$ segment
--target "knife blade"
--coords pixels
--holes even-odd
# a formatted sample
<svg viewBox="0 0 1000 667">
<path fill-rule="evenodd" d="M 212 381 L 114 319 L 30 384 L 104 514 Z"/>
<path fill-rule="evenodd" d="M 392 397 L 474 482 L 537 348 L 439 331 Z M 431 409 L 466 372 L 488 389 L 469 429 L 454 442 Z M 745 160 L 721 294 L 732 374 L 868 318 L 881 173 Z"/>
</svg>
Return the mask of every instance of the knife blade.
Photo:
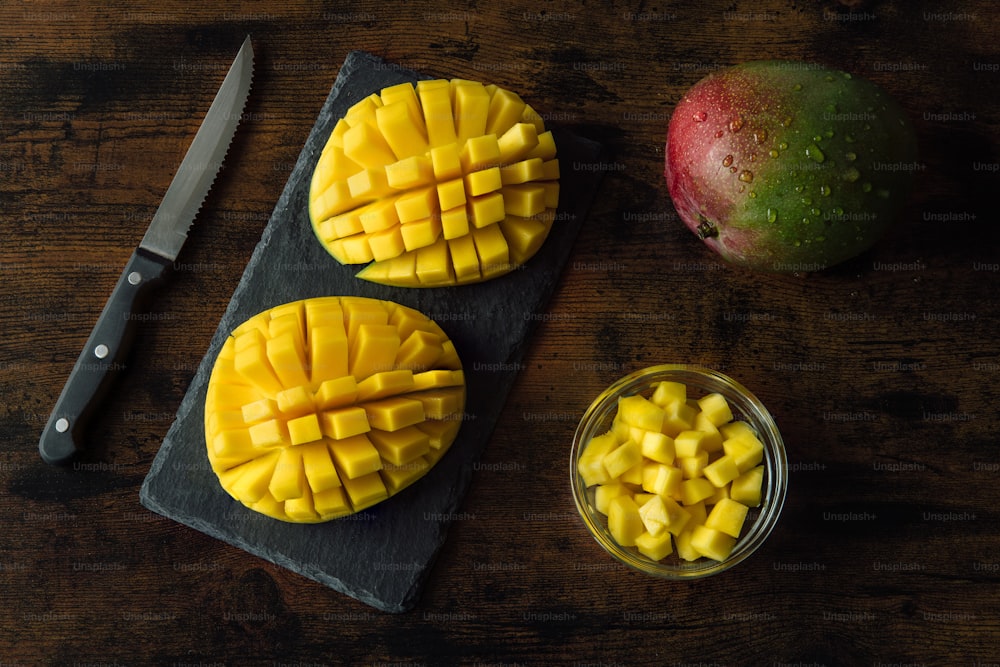
<svg viewBox="0 0 1000 667">
<path fill-rule="evenodd" d="M 82 448 L 85 427 L 126 360 L 134 335 L 137 316 L 153 288 L 163 283 L 185 241 L 190 227 L 220 169 L 242 115 L 251 84 L 253 69 L 253 51 L 251 41 L 248 35 L 243 43 L 142 239 L 128 261 L 76 362 L 41 434 L 39 451 L 43 460 L 52 464 L 68 464 Z"/>
</svg>

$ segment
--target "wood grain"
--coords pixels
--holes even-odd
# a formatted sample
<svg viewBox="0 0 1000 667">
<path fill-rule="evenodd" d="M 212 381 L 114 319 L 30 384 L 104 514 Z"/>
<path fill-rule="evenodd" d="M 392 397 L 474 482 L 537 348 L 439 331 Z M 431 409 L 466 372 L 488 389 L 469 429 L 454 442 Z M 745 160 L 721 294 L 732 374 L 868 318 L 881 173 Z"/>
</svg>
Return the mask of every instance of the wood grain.
<svg viewBox="0 0 1000 667">
<path fill-rule="evenodd" d="M 5 234 L 0 250 L 0 518 L 0 662 L 7 664 L 274 664 L 1000 665 L 1000 439 L 998 435 L 1000 239 L 990 198 L 997 186 L 1000 7 L 986 0 L 952 3 L 850 0 L 733 2 L 512 3 L 247 3 L 193 5 L 165 0 L 155 3 L 6 3 L 0 10 L 0 216 Z M 547 313 L 540 320 L 513 390 L 417 610 L 389 616 L 142 509 L 137 492 L 347 52 L 358 48 L 432 75 L 490 80 L 520 92 L 545 118 L 605 144 L 606 176 Z M 687 87 L 714 69 L 757 57 L 800 58 L 834 65 L 882 84 L 912 116 L 921 144 L 919 183 L 898 229 L 868 254 L 821 274 L 782 277 L 752 274 L 721 264 L 679 223 L 662 183 L 662 143 L 670 112 Z M 757 555 L 728 574 L 685 585 L 654 580 L 620 569 L 587 534 L 575 513 L 567 481 L 569 443 L 581 412 L 605 386 L 628 371 L 667 361 L 697 362 L 722 370 L 748 385 L 774 413 L 788 446 L 791 485 L 782 521 Z M 244 35 L 253 36 L 258 66 L 245 120 L 169 282 L 158 292 L 127 368 L 91 432 L 97 450 L 76 469 L 52 469 L 37 457 L 37 436 L 101 307 L 157 205 Z"/>
</svg>

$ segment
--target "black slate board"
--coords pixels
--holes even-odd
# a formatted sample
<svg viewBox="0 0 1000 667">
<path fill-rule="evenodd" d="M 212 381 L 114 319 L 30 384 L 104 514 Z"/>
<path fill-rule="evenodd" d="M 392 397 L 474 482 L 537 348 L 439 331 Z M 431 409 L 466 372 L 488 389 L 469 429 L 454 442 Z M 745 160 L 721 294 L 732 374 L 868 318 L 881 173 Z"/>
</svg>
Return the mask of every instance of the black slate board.
<svg viewBox="0 0 1000 667">
<path fill-rule="evenodd" d="M 465 518 L 459 511 L 476 463 L 489 439 L 518 370 L 527 339 L 546 308 L 601 177 L 599 145 L 553 126 L 561 169 L 560 206 L 552 232 L 541 250 L 525 267 L 486 283 L 451 288 L 405 289 L 375 285 L 353 277 L 359 268 L 340 266 L 315 239 L 307 213 L 309 184 L 314 164 L 337 120 L 358 100 L 389 85 L 427 78 L 363 52 L 349 53 L 248 264 L 140 491 L 140 501 L 149 509 L 335 589 L 382 611 L 398 613 L 413 608 L 451 522 Z M 208 463 L 203 429 L 205 392 L 215 358 L 230 331 L 247 318 L 273 306 L 306 297 L 356 295 L 388 300 L 413 307 L 436 320 L 454 341 L 464 365 L 467 385 L 466 414 L 459 435 L 449 451 L 422 479 L 392 498 L 352 516 L 317 525 L 296 525 L 275 520 L 245 508 L 224 493 Z"/>
</svg>

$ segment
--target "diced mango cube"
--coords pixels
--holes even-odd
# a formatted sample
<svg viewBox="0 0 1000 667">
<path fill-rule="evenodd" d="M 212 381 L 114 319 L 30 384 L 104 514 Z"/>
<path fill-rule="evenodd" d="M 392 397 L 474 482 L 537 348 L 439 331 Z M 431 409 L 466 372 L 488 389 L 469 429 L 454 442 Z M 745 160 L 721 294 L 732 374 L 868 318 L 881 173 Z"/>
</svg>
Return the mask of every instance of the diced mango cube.
<svg viewBox="0 0 1000 667">
<path fill-rule="evenodd" d="M 674 401 L 663 406 L 664 419 L 663 420 L 662 431 L 671 437 L 675 437 L 682 432 L 692 429 L 696 413 L 696 409 L 684 402 L 678 401 Z"/>
<path fill-rule="evenodd" d="M 272 419 L 267 421 L 252 425 L 248 428 L 251 441 L 256 448 L 273 448 L 286 447 L 291 444 L 287 428 L 285 422 L 279 419 Z"/>
<path fill-rule="evenodd" d="M 661 496 L 654 494 L 639 507 L 639 515 L 647 532 L 652 536 L 656 536 L 665 531 L 670 520 L 667 509 Z"/>
<path fill-rule="evenodd" d="M 657 535 L 654 535 L 649 532 L 645 532 L 635 538 L 635 546 L 639 552 L 654 561 L 659 561 L 673 553 L 672 536 L 668 531 L 663 531 Z"/>
<path fill-rule="evenodd" d="M 723 441 L 723 451 L 728 455 L 732 457 L 741 473 L 745 472 L 759 464 L 763 460 L 764 448 L 762 443 L 754 437 L 738 436 Z"/>
<path fill-rule="evenodd" d="M 426 473 L 431 464 L 423 457 L 418 457 L 400 465 L 388 463 L 384 464 L 382 469 L 379 473 L 390 495 L 398 492 Z"/>
<path fill-rule="evenodd" d="M 415 388 L 413 372 L 407 369 L 396 369 L 377 372 L 357 383 L 357 401 L 361 402 L 379 399 L 411 391 Z"/>
<path fill-rule="evenodd" d="M 764 470 L 763 466 L 759 465 L 748 470 L 732 481 L 730 485 L 730 496 L 732 500 L 739 502 L 749 507 L 756 507 L 760 505 L 762 498 L 762 494 L 763 476 Z"/>
<path fill-rule="evenodd" d="M 719 452 L 722 448 L 723 439 L 721 433 L 717 428 L 703 413 L 700 412 L 695 415 L 693 430 L 702 432 L 701 449 L 710 453 Z"/>
<path fill-rule="evenodd" d="M 470 197 L 476 197 L 497 191 L 501 188 L 503 184 L 500 171 L 498 167 L 490 167 L 467 173 L 463 181 L 464 189 Z M 504 201 L 502 197 L 499 200 L 503 205 Z"/>
<path fill-rule="evenodd" d="M 640 442 L 643 456 L 654 461 L 666 464 L 672 464 L 676 455 L 674 440 L 665 434 L 659 431 L 645 431 Z"/>
<path fill-rule="evenodd" d="M 372 375 L 379 372 L 393 369 L 395 360 L 400 344 L 398 329 L 388 324 L 363 324 L 358 327 L 356 337 L 349 352 L 349 363 L 350 373 L 359 382 Z"/>
<path fill-rule="evenodd" d="M 347 406 L 340 408 L 336 408 L 322 412 L 319 416 L 321 431 L 324 435 L 335 440 L 342 440 L 368 432 L 371 427 L 366 412 L 362 406 Z"/>
<path fill-rule="evenodd" d="M 241 416 L 244 423 L 250 425 L 273 419 L 278 416 L 279 410 L 277 402 L 273 398 L 265 397 L 244 405 L 241 408 Z"/>
<path fill-rule="evenodd" d="M 696 503 L 712 496 L 716 489 L 708 480 L 702 477 L 683 480 L 680 485 L 680 494 L 683 504 L 688 505 Z"/>
<path fill-rule="evenodd" d="M 528 217 L 542 213 L 546 208 L 546 191 L 544 186 L 536 183 L 522 183 L 524 184 L 504 185 L 501 189 L 506 209 L 510 214 L 524 217 Z"/>
<path fill-rule="evenodd" d="M 221 458 L 229 458 L 234 457 L 247 456 L 247 460 L 257 455 L 257 452 L 252 451 L 253 446 L 248 429 L 233 429 L 222 431 L 216 434 L 212 441 L 213 448 L 217 456 Z"/>
<path fill-rule="evenodd" d="M 701 451 L 695 455 L 688 457 L 678 457 L 675 461 L 675 465 L 681 469 L 684 479 L 689 479 L 701 477 L 704 469 L 708 463 L 709 456 L 707 452 Z"/>
<path fill-rule="evenodd" d="M 376 471 L 380 469 L 382 465 L 380 456 L 377 450 L 368 438 L 364 435 L 358 435 L 344 439 L 327 442 L 334 461 L 340 471 L 344 473 L 340 479 L 343 484 L 349 479 L 355 479 Z"/>
<path fill-rule="evenodd" d="M 464 142 L 471 138 L 482 135 L 486 129 L 486 123 L 490 105 L 490 95 L 480 82 L 463 81 L 453 82 L 454 108 L 455 125 L 458 142 Z"/>
<path fill-rule="evenodd" d="M 357 396 L 357 384 L 353 376 L 349 375 L 323 381 L 315 393 L 315 403 L 318 409 L 323 410 L 347 406 L 353 403 Z"/>
<path fill-rule="evenodd" d="M 702 472 L 705 477 L 716 487 L 723 487 L 737 478 L 741 474 L 735 459 L 731 456 L 727 454 L 722 456 L 705 466 Z"/>
<path fill-rule="evenodd" d="M 702 432 L 694 430 L 686 430 L 677 434 L 674 438 L 674 448 L 676 457 L 692 457 L 696 456 L 703 451 L 701 445 L 704 436 Z"/>
<path fill-rule="evenodd" d="M 387 185 L 398 190 L 406 190 L 433 183 L 434 177 L 432 161 L 429 155 L 414 155 L 386 166 L 385 173 Z"/>
<path fill-rule="evenodd" d="M 722 532 L 735 538 L 739 536 L 748 512 L 748 507 L 740 503 L 724 497 L 710 511 L 703 525 Z"/>
<path fill-rule="evenodd" d="M 621 495 L 630 495 L 630 489 L 624 484 L 620 482 L 611 482 L 603 484 L 599 484 L 595 490 L 594 503 L 596 509 L 603 514 L 608 515 L 610 500 Z"/>
<path fill-rule="evenodd" d="M 340 480 L 333 462 L 329 448 L 326 442 L 320 441 L 306 444 L 301 447 L 303 466 L 307 481 L 314 494 L 333 488 L 341 486 Z"/>
<path fill-rule="evenodd" d="M 711 423 L 717 427 L 732 421 L 733 414 L 726 398 L 721 393 L 710 393 L 698 399 L 698 403 L 701 413 L 705 415 Z"/>
<path fill-rule="evenodd" d="M 238 467 L 238 476 L 229 488 L 231 494 L 247 503 L 257 502 L 266 493 L 280 453 L 279 451 L 270 451 L 267 455 L 256 458 Z"/>
<path fill-rule="evenodd" d="M 517 94 L 509 90 L 496 88 L 490 99 L 487 120 L 484 131 L 490 135 L 501 136 L 512 126 L 519 121 L 524 111 L 526 104 Z"/>
<path fill-rule="evenodd" d="M 303 523 L 310 523 L 315 521 L 320 517 L 316 511 L 314 501 L 311 491 L 307 484 L 303 486 L 302 494 L 295 498 L 290 498 L 284 501 L 283 510 L 290 520 Z"/>
<path fill-rule="evenodd" d="M 318 417 L 314 412 L 300 417 L 292 419 L 287 421 L 287 426 L 290 444 L 294 446 L 319 440 L 323 437 Z"/>
<path fill-rule="evenodd" d="M 409 426 L 392 432 L 373 430 L 369 432 L 368 438 L 379 452 L 380 456 L 387 462 L 398 466 L 409 462 L 427 453 L 430 448 L 428 435 L 414 426 Z"/>
<path fill-rule="evenodd" d="M 692 536 L 694 528 L 682 532 L 674 537 L 674 541 L 678 557 L 689 562 L 698 560 L 702 555 L 691 545 Z"/>
<path fill-rule="evenodd" d="M 388 491 L 378 472 L 374 472 L 354 478 L 349 477 L 342 480 L 343 488 L 346 492 L 355 511 L 359 511 L 380 502 L 388 497 Z"/>
<path fill-rule="evenodd" d="M 294 498 L 298 498 L 302 496 L 305 479 L 303 467 L 301 450 L 296 447 L 289 447 L 280 451 L 269 485 L 268 490 L 274 499 L 279 502 Z"/>
<path fill-rule="evenodd" d="M 608 528 L 616 542 L 623 546 L 634 546 L 636 538 L 646 531 L 639 513 L 639 507 L 629 495 L 621 495 L 610 500 L 608 508 Z"/>
<path fill-rule="evenodd" d="M 314 508 L 321 518 L 326 519 L 336 518 L 353 513 L 354 511 L 350 504 L 345 491 L 341 486 L 336 486 L 325 490 L 321 492 L 313 492 L 313 496 Z"/>
<path fill-rule="evenodd" d="M 679 491 L 683 476 L 682 472 L 679 468 L 661 463 L 651 461 L 644 464 L 642 488 L 649 492 L 664 496 L 675 496 Z"/>
<path fill-rule="evenodd" d="M 651 431 L 661 431 L 663 425 L 664 411 L 640 394 L 621 398 L 618 403 L 618 414 L 622 421 L 629 425 Z"/>
<path fill-rule="evenodd" d="M 578 460 L 577 468 L 586 486 L 591 486 L 597 484 L 605 484 L 612 481 L 613 477 L 609 474 L 603 463 L 604 456 L 620 445 L 613 433 L 609 432 L 592 437 L 585 446 Z"/>
<path fill-rule="evenodd" d="M 506 164 L 511 164 L 523 159 L 526 154 L 538 144 L 537 129 L 534 125 L 527 123 L 513 123 L 498 139 L 501 161 Z M 538 169 L 541 169 L 541 159 L 536 158 L 538 162 Z"/>
<path fill-rule="evenodd" d="M 633 440 L 630 439 L 605 454 L 602 460 L 605 468 L 609 476 L 613 479 L 619 477 L 631 468 L 642 463 L 642 455 L 640 446 Z"/>
<path fill-rule="evenodd" d="M 396 157 L 401 160 L 414 155 L 420 155 L 427 151 L 428 145 L 424 127 L 414 117 L 410 106 L 404 102 L 395 102 L 385 105 L 375 110 L 375 117 L 379 130 Z"/>
<path fill-rule="evenodd" d="M 691 547 L 701 555 L 719 561 L 723 561 L 728 558 L 736 542 L 736 538 L 717 530 L 708 527 L 704 525 L 694 527 L 691 536 Z"/>
<path fill-rule="evenodd" d="M 452 144 L 439 145 L 432 148 L 429 152 L 433 173 L 435 178 L 439 183 L 449 179 L 453 179 L 461 176 L 462 172 L 462 166 L 459 154 L 459 148 L 457 144 L 451 143 Z"/>
<path fill-rule="evenodd" d="M 297 417 L 315 412 L 315 405 L 312 394 L 306 386 L 302 385 L 297 385 L 281 391 L 276 396 L 274 401 L 278 411 L 287 417 Z"/>
<path fill-rule="evenodd" d="M 443 85 L 429 86 L 426 81 L 417 82 L 417 92 L 427 131 L 428 142 L 432 146 L 438 146 L 455 142 L 457 138 L 450 96 L 450 87 L 446 81 L 437 80 Z"/>
<path fill-rule="evenodd" d="M 438 200 L 438 208 L 442 211 L 446 211 L 460 206 L 464 206 L 467 200 L 464 180 L 460 178 L 455 178 L 450 180 L 438 183 L 436 187 L 436 192 Z"/>
<path fill-rule="evenodd" d="M 363 409 L 372 428 L 388 431 L 395 431 L 401 428 L 417 424 L 425 420 L 424 406 L 420 401 L 404 397 L 396 396 L 364 404 Z"/>
</svg>

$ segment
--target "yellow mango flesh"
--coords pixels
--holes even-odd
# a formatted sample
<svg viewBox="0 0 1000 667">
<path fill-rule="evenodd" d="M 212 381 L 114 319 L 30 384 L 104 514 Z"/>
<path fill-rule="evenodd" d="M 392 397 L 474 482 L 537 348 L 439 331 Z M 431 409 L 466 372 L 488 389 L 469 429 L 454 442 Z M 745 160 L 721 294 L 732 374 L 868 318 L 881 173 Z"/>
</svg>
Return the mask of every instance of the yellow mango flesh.
<svg viewBox="0 0 1000 667">
<path fill-rule="evenodd" d="M 710 393 L 696 400 L 689 397 L 686 385 L 676 382 L 658 382 L 648 394 L 621 398 L 610 429 L 592 438 L 583 448 L 576 467 L 585 486 L 594 488 L 594 507 L 607 517 L 609 533 L 620 546 L 631 547 L 654 562 L 675 554 L 680 561 L 705 559 L 726 560 L 744 531 L 750 508 L 760 506 L 765 469 L 762 465 L 764 446 L 753 429 L 745 421 L 735 420 L 725 397 Z"/>
<path fill-rule="evenodd" d="M 452 342 L 434 321 L 413 309 L 392 302 L 359 297 L 321 297 L 281 305 L 254 316 L 236 328 L 222 346 L 210 376 L 205 407 L 205 431 L 208 459 L 224 490 L 247 507 L 277 519 L 297 523 L 318 523 L 351 514 L 387 499 L 423 476 L 456 439 L 465 407 L 465 384 L 461 363 Z"/>
<path fill-rule="evenodd" d="M 341 264 L 368 264 L 356 276 L 374 282 L 401 287 L 437 287 L 484 281 L 501 276 L 521 266 L 537 252 L 552 228 L 559 197 L 559 170 L 554 139 L 539 115 L 514 92 L 473 81 L 440 79 L 393 85 L 356 103 L 336 125 L 317 162 L 310 185 L 309 214 L 316 237 Z"/>
</svg>

